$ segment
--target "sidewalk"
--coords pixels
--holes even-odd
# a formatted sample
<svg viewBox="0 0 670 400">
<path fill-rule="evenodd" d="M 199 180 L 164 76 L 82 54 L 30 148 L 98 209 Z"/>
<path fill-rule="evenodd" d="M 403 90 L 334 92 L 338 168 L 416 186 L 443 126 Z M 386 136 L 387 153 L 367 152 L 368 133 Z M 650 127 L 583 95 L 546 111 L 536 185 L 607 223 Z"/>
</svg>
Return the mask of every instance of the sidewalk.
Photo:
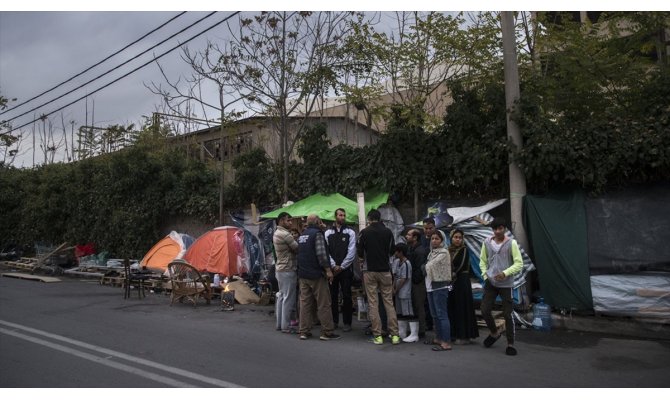
<svg viewBox="0 0 670 400">
<path fill-rule="evenodd" d="M 653 339 L 670 340 L 670 321 L 666 320 L 634 318 L 630 317 L 594 316 L 586 316 L 564 315 L 557 313 L 552 313 L 552 329 L 561 329 L 626 336 L 638 338 Z"/>
</svg>

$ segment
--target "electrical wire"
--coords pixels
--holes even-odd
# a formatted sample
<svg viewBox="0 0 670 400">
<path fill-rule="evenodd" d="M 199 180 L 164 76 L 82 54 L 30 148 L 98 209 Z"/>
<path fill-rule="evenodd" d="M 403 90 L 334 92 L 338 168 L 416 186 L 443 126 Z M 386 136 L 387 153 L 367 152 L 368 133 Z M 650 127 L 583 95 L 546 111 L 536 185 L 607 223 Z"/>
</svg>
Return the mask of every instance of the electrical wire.
<svg viewBox="0 0 670 400">
<path fill-rule="evenodd" d="M 21 114 L 15 116 L 3 122 L 7 123 L 26 115 L 58 100 L 74 92 L 91 83 L 131 62 L 157 47 L 201 22 L 218 12 L 214 11 L 172 35 L 160 42 L 152 46 L 135 56 L 97 76 L 69 91 L 57 97 L 31 109 Z"/>
<path fill-rule="evenodd" d="M 240 11 L 236 11 L 220 21 L 188 39 L 158 56 L 118 78 L 95 90 L 57 109 L 45 114 L 43 114 L 38 118 L 35 119 L 16 128 L 15 128 L 3 133 L 9 133 L 14 130 L 18 130 L 42 119 L 57 112 L 62 110 L 115 83 L 168 54 L 201 35 L 218 26 L 227 21 L 234 16 L 240 13 Z"/>
<path fill-rule="evenodd" d="M 142 36 L 136 40 L 117 51 L 93 65 L 66 80 L 47 90 L 27 100 L 1 112 L 0 115 L 2 115 L 26 104 L 56 89 L 80 76 L 106 61 L 122 52 L 160 29 L 186 13 L 186 11 L 184 11 L 165 22 Z"/>
</svg>

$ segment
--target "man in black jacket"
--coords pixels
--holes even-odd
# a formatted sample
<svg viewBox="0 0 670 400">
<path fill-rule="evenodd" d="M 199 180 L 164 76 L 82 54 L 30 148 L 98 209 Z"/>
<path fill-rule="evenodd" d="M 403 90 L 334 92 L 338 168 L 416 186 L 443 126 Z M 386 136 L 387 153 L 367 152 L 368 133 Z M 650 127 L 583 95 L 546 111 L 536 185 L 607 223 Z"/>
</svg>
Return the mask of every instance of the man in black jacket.
<svg viewBox="0 0 670 400">
<path fill-rule="evenodd" d="M 410 229 L 405 236 L 408 247 L 408 258 L 412 266 L 412 303 L 414 314 L 419 319 L 419 337 L 422 338 L 425 336 L 426 328 L 426 315 L 424 303 L 426 302 L 426 287 L 422 267 L 426 262 L 428 251 L 421 243 L 421 234 L 418 229 Z"/>
<path fill-rule="evenodd" d="M 392 344 L 399 344 L 401 340 L 399 336 L 397 317 L 393 304 L 393 283 L 390 268 L 390 258 L 394 253 L 394 236 L 391 230 L 385 227 L 381 221 L 381 214 L 377 209 L 371 209 L 367 216 L 369 225 L 361 231 L 357 247 L 358 256 L 364 259 L 366 267 L 364 274 L 364 283 L 369 305 L 368 314 L 372 325 L 373 343 L 377 345 L 383 344 L 383 337 L 381 336 L 382 326 L 379 314 L 377 293 L 379 289 L 387 315 L 387 322 Z"/>
<path fill-rule="evenodd" d="M 330 257 L 330 262 L 334 277 L 330 285 L 331 305 L 333 320 L 336 329 L 338 327 L 339 319 L 339 294 L 341 289 L 342 295 L 342 308 L 343 332 L 351 331 L 353 308 L 352 294 L 351 290 L 353 277 L 353 262 L 356 255 L 356 234 L 354 230 L 345 225 L 346 219 L 346 211 L 339 207 L 335 212 L 335 222 L 332 227 L 325 231 L 325 237 Z"/>
</svg>

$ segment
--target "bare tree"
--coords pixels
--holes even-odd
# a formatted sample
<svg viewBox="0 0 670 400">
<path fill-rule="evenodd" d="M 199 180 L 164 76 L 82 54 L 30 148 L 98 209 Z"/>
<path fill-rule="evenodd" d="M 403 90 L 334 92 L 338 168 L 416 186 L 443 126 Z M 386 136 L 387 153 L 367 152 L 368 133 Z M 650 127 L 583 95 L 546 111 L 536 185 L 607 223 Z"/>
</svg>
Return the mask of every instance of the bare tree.
<svg viewBox="0 0 670 400">
<path fill-rule="evenodd" d="M 208 115 L 216 111 L 220 125 L 219 155 L 220 159 L 219 206 L 219 224 L 224 225 L 225 159 L 223 155 L 227 129 L 231 121 L 239 117 L 241 113 L 230 107 L 241 100 L 231 83 L 232 79 L 229 72 L 219 66 L 220 55 L 224 53 L 217 45 L 209 41 L 203 51 L 191 52 L 187 47 L 182 48 L 181 58 L 192 68 L 193 72 L 190 76 L 171 81 L 160 64 L 157 65 L 168 87 L 166 88 L 153 82 L 149 85 L 145 85 L 150 91 L 161 96 L 164 104 L 172 115 L 183 118 L 187 124 L 193 122 L 210 126 Z M 217 95 L 216 103 L 209 101 L 206 96 L 213 87 Z M 197 118 L 199 111 L 204 118 Z M 183 79 L 185 83 L 185 89 L 181 81 Z"/>
<path fill-rule="evenodd" d="M 232 36 L 229 50 L 222 55 L 219 65 L 230 74 L 247 107 L 255 113 L 269 117 L 279 142 L 279 155 L 283 165 L 283 200 L 288 201 L 288 165 L 295 146 L 304 131 L 306 123 L 318 100 L 336 84 L 335 68 L 338 58 L 338 49 L 351 26 L 348 22 L 355 13 L 345 12 L 263 12 L 253 16 L 241 15 L 235 28 L 229 23 L 229 30 Z"/>
</svg>

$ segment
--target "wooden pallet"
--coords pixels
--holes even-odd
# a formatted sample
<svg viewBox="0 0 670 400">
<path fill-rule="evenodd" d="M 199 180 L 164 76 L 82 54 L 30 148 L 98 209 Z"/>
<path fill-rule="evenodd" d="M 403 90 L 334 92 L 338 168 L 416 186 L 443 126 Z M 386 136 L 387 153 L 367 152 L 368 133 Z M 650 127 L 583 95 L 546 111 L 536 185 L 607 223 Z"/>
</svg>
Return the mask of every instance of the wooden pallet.
<svg viewBox="0 0 670 400">
<path fill-rule="evenodd" d="M 3 277 L 8 277 L 20 279 L 33 280 L 49 283 L 56 282 L 60 282 L 61 280 L 57 278 L 44 276 L 20 273 L 4 273 L 0 275 Z"/>
<path fill-rule="evenodd" d="M 32 272 L 37 262 L 37 258 L 31 258 L 23 257 L 16 261 L 6 261 L 4 262 L 8 267 L 16 269 L 24 270 Z"/>
<path fill-rule="evenodd" d="M 100 279 L 100 285 L 108 285 L 116 287 L 122 287 L 124 282 L 124 278 L 120 276 L 102 276 Z"/>
</svg>

